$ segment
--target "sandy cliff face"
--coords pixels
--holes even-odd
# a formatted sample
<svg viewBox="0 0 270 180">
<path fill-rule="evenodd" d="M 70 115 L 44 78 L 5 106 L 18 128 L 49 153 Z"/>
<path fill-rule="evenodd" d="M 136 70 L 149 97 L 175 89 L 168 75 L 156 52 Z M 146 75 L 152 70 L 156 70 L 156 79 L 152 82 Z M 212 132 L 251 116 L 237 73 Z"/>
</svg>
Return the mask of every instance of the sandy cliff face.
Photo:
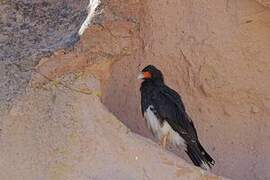
<svg viewBox="0 0 270 180">
<path fill-rule="evenodd" d="M 270 85 L 269 81 L 270 73 L 270 30 L 269 26 L 270 20 L 270 10 L 253 0 L 229 1 L 215 1 L 215 3 L 208 1 L 168 1 L 158 0 L 156 1 L 143 1 L 141 5 L 140 26 L 140 36 L 143 42 L 142 54 L 128 60 L 119 61 L 113 66 L 112 75 L 105 96 L 105 104 L 125 123 L 135 131 L 149 137 L 148 131 L 144 128 L 139 106 L 140 97 L 138 92 L 139 84 L 135 79 L 135 74 L 147 64 L 154 64 L 164 72 L 166 82 L 181 94 L 189 112 L 199 132 L 200 138 L 217 162 L 214 172 L 238 179 L 269 179 L 270 159 L 268 155 L 270 151 L 269 131 L 270 99 Z"/>
<path fill-rule="evenodd" d="M 91 71 L 85 71 L 81 73 L 70 73 L 47 84 L 28 89 L 26 94 L 17 99 L 10 111 L 2 120 L 2 129 L 0 146 L 1 150 L 0 157 L 0 166 L 1 170 L 0 175 L 0 180 L 34 180 L 39 179 L 62 180 L 87 180 L 92 179 L 109 180 L 170 179 L 204 180 L 209 179 L 213 180 L 224 179 L 205 172 L 198 168 L 191 166 L 175 155 L 166 151 L 161 149 L 160 146 L 140 136 L 134 134 L 117 119 L 107 109 L 101 102 L 99 97 L 100 93 L 100 82 L 95 78 Z"/>
<path fill-rule="evenodd" d="M 270 151 L 269 121 L 270 109 L 270 65 L 269 61 L 270 53 L 270 11 L 267 7 L 267 1 L 261 1 L 265 7 L 253 0 L 227 1 L 200 1 L 180 0 L 167 1 L 159 0 L 153 1 L 113 0 L 111 1 L 102 1 L 103 14 L 97 17 L 94 24 L 85 33 L 73 49 L 56 51 L 52 56 L 42 59 L 33 74 L 31 83 L 32 87 L 26 95 L 22 97 L 1 122 L 2 135 L 1 144 L 4 150 L 1 155 L 2 165 L 5 170 L 3 176 L 10 175 L 15 179 L 25 174 L 24 178 L 35 177 L 60 179 L 77 178 L 85 179 L 106 178 L 152 179 L 158 177 L 162 179 L 188 178 L 193 179 L 200 178 L 201 172 L 197 170 L 184 169 L 187 165 L 173 155 L 167 153 L 131 133 L 126 133 L 127 129 L 110 114 L 95 95 L 100 96 L 105 106 L 133 131 L 147 137 L 152 137 L 145 125 L 140 110 L 139 83 L 136 78 L 138 73 L 145 65 L 154 64 L 164 72 L 166 83 L 181 94 L 188 111 L 196 124 L 201 141 L 217 162 L 212 172 L 235 179 L 269 179 L 270 159 L 268 155 Z M 186 171 L 177 173 L 178 166 Z M 164 167 L 166 172 L 161 175 L 155 172 L 162 172 Z M 92 166 L 100 167 L 93 172 Z M 14 168 L 19 171 L 12 175 Z M 116 168 L 111 169 L 112 165 L 117 164 Z M 56 78 L 64 76 L 60 81 Z M 102 162 L 96 159 L 101 158 Z"/>
<path fill-rule="evenodd" d="M 258 2 L 267 7 L 270 7 L 270 1 L 268 0 L 257 0 Z"/>
</svg>

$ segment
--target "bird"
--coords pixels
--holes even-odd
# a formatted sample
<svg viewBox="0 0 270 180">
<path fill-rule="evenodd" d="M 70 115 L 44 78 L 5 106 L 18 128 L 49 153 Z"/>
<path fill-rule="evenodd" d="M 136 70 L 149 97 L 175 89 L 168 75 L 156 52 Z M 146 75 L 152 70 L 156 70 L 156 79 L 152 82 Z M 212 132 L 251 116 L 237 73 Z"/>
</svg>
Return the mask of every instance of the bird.
<svg viewBox="0 0 270 180">
<path fill-rule="evenodd" d="M 196 129 L 192 120 L 188 114 L 185 107 L 180 95 L 174 90 L 167 86 L 164 82 L 164 78 L 162 72 L 153 65 L 148 65 L 139 73 L 138 79 L 142 80 L 140 88 L 141 96 L 141 108 L 142 114 L 144 118 L 149 129 L 151 129 L 152 133 L 161 143 L 163 148 L 167 148 L 166 147 L 167 142 L 171 144 L 176 147 L 183 148 L 195 166 L 197 166 L 205 170 L 210 170 L 214 166 L 215 162 L 212 157 L 208 154 L 199 141 L 198 136 Z"/>
</svg>

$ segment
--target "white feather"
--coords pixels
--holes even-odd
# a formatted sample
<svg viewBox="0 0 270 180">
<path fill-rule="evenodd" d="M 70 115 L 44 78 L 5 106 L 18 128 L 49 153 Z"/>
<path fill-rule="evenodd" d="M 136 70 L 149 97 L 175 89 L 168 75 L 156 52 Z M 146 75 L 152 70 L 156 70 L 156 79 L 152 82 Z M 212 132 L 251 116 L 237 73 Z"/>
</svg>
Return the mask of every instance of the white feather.
<svg viewBox="0 0 270 180">
<path fill-rule="evenodd" d="M 97 8 L 100 4 L 101 3 L 100 0 L 89 0 L 89 4 L 87 10 L 88 8 L 88 15 L 80 28 L 78 34 L 81 36 L 87 28 L 91 23 L 93 18 L 96 14 L 96 10 Z"/>
<path fill-rule="evenodd" d="M 184 139 L 176 132 L 175 132 L 167 122 L 168 121 L 164 121 L 164 122 L 162 125 L 154 113 L 151 109 L 155 109 L 154 108 L 151 104 L 146 110 L 146 111 L 144 114 L 144 116 L 147 122 L 148 128 L 150 128 L 152 131 L 155 137 L 159 139 L 160 141 L 163 136 L 168 135 L 168 141 L 172 144 L 176 146 L 183 146 L 186 150 L 186 144 Z"/>
<path fill-rule="evenodd" d="M 207 163 L 203 161 L 202 162 L 200 165 L 201 168 L 207 171 L 211 169 Z"/>
</svg>

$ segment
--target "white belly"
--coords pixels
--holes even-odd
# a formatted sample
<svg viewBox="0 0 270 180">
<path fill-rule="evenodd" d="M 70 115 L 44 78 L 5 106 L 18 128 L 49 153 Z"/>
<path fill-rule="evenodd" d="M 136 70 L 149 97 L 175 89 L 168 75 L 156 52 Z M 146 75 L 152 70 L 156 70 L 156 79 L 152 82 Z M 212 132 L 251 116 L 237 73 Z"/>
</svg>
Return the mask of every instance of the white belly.
<svg viewBox="0 0 270 180">
<path fill-rule="evenodd" d="M 173 130 L 169 124 L 165 120 L 162 125 L 154 113 L 151 109 L 154 109 L 153 105 L 149 106 L 144 114 L 144 116 L 147 122 L 148 128 L 150 128 L 152 131 L 155 137 L 159 139 L 160 141 L 163 136 L 168 135 L 168 141 L 172 144 L 176 146 L 183 146 L 186 148 L 185 140 L 175 131 Z"/>
</svg>

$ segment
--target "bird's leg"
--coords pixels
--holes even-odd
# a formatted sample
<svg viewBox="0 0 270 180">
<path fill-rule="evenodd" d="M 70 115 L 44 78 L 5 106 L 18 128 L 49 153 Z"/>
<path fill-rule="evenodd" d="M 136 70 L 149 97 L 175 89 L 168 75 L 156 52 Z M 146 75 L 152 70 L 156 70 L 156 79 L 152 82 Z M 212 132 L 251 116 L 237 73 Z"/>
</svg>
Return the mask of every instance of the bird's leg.
<svg viewBox="0 0 270 180">
<path fill-rule="evenodd" d="M 168 134 L 167 134 L 163 136 L 162 139 L 162 145 L 163 149 L 166 149 L 167 140 L 168 136 Z"/>
</svg>

